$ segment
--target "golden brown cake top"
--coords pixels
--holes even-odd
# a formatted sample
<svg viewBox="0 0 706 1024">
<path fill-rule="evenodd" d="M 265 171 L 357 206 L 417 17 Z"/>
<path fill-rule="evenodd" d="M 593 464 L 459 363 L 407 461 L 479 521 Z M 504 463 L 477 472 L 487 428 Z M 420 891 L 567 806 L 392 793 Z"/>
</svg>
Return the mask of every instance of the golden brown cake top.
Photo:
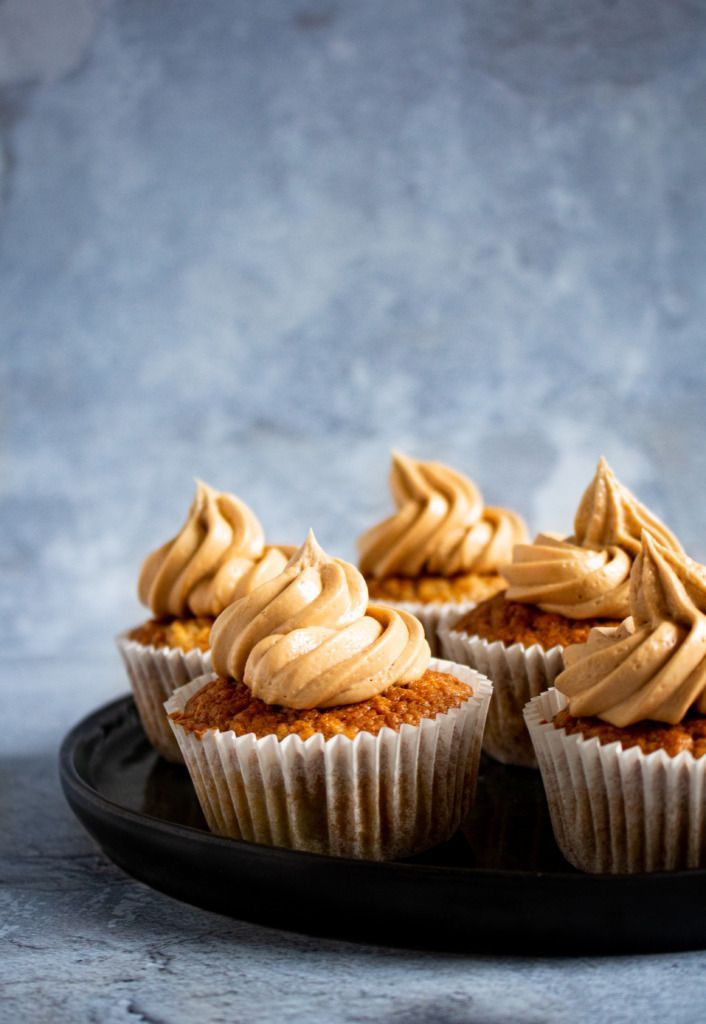
<svg viewBox="0 0 706 1024">
<path fill-rule="evenodd" d="M 574 522 L 574 535 L 566 538 L 546 533 L 537 535 L 533 543 L 515 546 L 512 562 L 501 569 L 508 582 L 507 596 L 510 600 L 534 604 L 546 611 L 577 619 L 610 618 L 621 620 L 629 614 L 629 580 L 633 561 L 639 550 L 642 529 L 650 529 L 661 542 L 679 554 L 682 547 L 672 533 L 619 482 L 605 460 L 601 457 L 594 477 L 581 499 Z"/>
<path fill-rule="evenodd" d="M 495 571 L 510 558 L 513 546 L 527 537 L 526 525 L 517 514 L 506 509 L 484 505 L 480 491 L 467 476 L 440 463 L 416 460 L 394 451 L 390 475 L 390 489 L 398 511 L 364 533 L 358 540 L 360 570 L 368 577 L 437 575 L 448 576 L 471 572 L 484 573 Z"/>
<path fill-rule="evenodd" d="M 375 601 L 409 602 L 427 604 L 440 604 L 444 603 L 459 604 L 477 603 L 506 588 L 506 582 L 498 573 L 469 573 L 449 577 L 435 576 L 406 577 L 394 576 L 377 579 L 369 578 L 367 582 L 370 598 Z"/>
<path fill-rule="evenodd" d="M 474 693 L 469 686 L 448 674 L 427 670 L 420 678 L 405 685 L 394 685 L 384 692 L 359 703 L 323 709 L 299 710 L 272 706 L 255 697 L 245 684 L 220 678 L 214 680 L 191 697 L 183 711 L 172 713 L 171 717 L 188 731 L 201 735 L 209 729 L 233 730 L 238 737 L 252 732 L 258 739 L 273 734 L 281 741 L 291 734 L 305 740 L 319 733 L 327 740 L 341 734 L 353 740 L 361 731 L 376 735 L 385 727 L 398 731 L 405 724 L 416 726 L 424 719 L 432 719 L 464 703 Z"/>
<path fill-rule="evenodd" d="M 288 558 L 276 547 L 265 548 L 263 529 L 251 509 L 232 494 L 217 491 L 198 480 L 196 492 L 184 526 L 177 535 L 148 556 L 141 569 L 138 585 L 139 599 L 151 609 L 154 617 L 216 616 L 232 601 L 243 596 L 282 570 Z"/>
<path fill-rule="evenodd" d="M 453 629 L 471 636 L 478 636 L 490 642 L 498 641 L 510 646 L 516 643 L 529 647 L 537 644 L 545 650 L 586 640 L 593 626 L 606 625 L 606 621 L 601 619 L 573 620 L 557 614 L 543 611 L 535 606 L 507 600 L 505 594 L 501 593 L 479 604 L 454 624 Z"/>
<path fill-rule="evenodd" d="M 145 646 L 176 648 L 186 653 L 197 648 L 203 651 L 208 651 L 210 644 L 210 632 L 213 622 L 213 618 L 203 617 L 192 617 L 183 619 L 174 619 L 150 620 L 130 630 L 127 637 Z"/>
<path fill-rule="evenodd" d="M 297 709 L 332 706 L 359 702 L 384 691 L 396 683 L 408 682 L 420 677 L 429 665 L 430 651 L 421 623 L 407 612 L 382 605 L 368 604 L 368 590 L 362 575 L 352 564 L 327 556 L 310 532 L 303 546 L 294 554 L 281 573 L 248 595 L 230 605 L 215 622 L 211 636 L 214 670 L 244 683 L 265 702 Z"/>
<path fill-rule="evenodd" d="M 566 708 L 554 715 L 553 723 L 556 729 L 563 729 L 569 734 L 579 734 L 585 739 L 597 738 L 602 745 L 618 741 L 626 749 L 637 746 L 646 755 L 662 749 L 671 758 L 687 751 L 697 758 L 706 755 L 706 716 L 687 718 L 684 722 L 675 724 L 665 724 L 652 721 L 646 721 L 620 728 L 598 719 L 586 717 L 574 718 Z"/>
<path fill-rule="evenodd" d="M 571 716 L 594 716 L 619 727 L 650 720 L 676 724 L 692 709 L 706 714 L 706 569 L 659 543 L 649 532 L 644 531 L 640 552 L 633 566 L 630 582 L 630 616 L 616 630 L 593 629 L 585 643 L 567 647 L 564 653 L 565 670 L 557 677 L 556 687 L 568 697 Z"/>
</svg>

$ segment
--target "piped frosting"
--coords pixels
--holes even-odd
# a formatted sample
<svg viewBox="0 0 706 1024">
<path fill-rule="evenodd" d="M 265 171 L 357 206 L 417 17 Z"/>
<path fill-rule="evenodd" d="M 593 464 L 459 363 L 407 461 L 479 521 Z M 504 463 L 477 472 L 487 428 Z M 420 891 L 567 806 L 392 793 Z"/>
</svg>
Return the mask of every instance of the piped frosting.
<svg viewBox="0 0 706 1024">
<path fill-rule="evenodd" d="M 247 505 L 231 494 L 217 491 L 198 480 L 196 492 L 184 526 L 177 535 L 148 556 L 142 566 L 138 583 L 138 593 L 141 601 L 148 606 L 156 617 L 197 615 L 215 617 L 229 604 L 280 572 L 287 561 L 285 554 L 275 547 L 265 548 L 263 530 L 257 518 Z"/>
<path fill-rule="evenodd" d="M 575 515 L 573 541 L 580 546 L 607 548 L 614 546 L 621 548 L 635 557 L 640 552 L 642 531 L 647 529 L 659 543 L 677 552 L 682 552 L 682 547 L 674 534 L 619 481 L 605 459 L 600 457 L 594 478 L 584 492 Z"/>
<path fill-rule="evenodd" d="M 429 665 L 430 651 L 420 621 L 405 611 L 368 603 L 367 587 L 361 574 L 352 564 L 327 556 L 311 533 L 279 575 L 228 607 L 214 623 L 211 638 L 213 664 L 216 672 L 245 683 L 265 703 L 299 709 L 356 703 L 371 698 L 396 683 L 410 682 L 421 676 Z"/>
<path fill-rule="evenodd" d="M 565 538 L 550 534 L 539 534 L 532 543 L 515 546 L 511 563 L 503 567 L 502 572 L 509 584 L 505 594 L 507 599 L 536 605 L 543 610 L 576 619 L 597 618 L 624 619 L 629 613 L 630 574 L 634 559 L 640 549 L 642 531 L 648 528 L 663 545 L 677 553 L 683 553 L 678 540 L 617 478 L 605 460 L 601 457 L 594 477 L 581 499 L 575 518 L 573 536 Z"/>
<path fill-rule="evenodd" d="M 499 567 L 510 558 L 513 546 L 527 537 L 525 524 L 518 515 L 504 508 L 485 506 L 480 491 L 470 479 L 461 473 L 437 462 L 423 462 L 394 451 L 390 475 L 390 488 L 398 511 L 364 533 L 359 539 L 360 569 L 367 577 L 378 578 L 393 576 L 417 577 L 426 574 L 446 577 L 459 574 L 497 572 Z"/>
<path fill-rule="evenodd" d="M 649 719 L 674 724 L 681 721 L 691 708 L 706 714 L 706 569 L 663 545 L 646 530 L 631 573 L 629 598 L 631 615 L 617 628 L 592 630 L 586 643 L 568 646 L 564 652 L 565 670 L 557 677 L 556 687 L 569 698 L 569 711 L 574 716 L 596 716 L 620 728 Z"/>
</svg>

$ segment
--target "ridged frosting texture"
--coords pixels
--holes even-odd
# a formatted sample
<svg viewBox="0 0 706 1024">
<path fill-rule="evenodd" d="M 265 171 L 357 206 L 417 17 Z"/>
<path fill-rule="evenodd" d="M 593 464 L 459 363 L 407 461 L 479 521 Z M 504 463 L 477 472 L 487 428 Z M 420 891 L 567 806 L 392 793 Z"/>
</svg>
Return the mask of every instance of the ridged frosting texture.
<svg viewBox="0 0 706 1024">
<path fill-rule="evenodd" d="M 628 553 L 617 547 L 592 549 L 583 547 L 551 534 L 539 534 L 533 543 L 516 546 L 512 563 L 502 570 L 509 584 L 505 593 L 506 599 L 534 604 L 546 611 L 577 619 L 596 618 L 622 619 L 628 614 L 630 573 L 633 561 Z"/>
<path fill-rule="evenodd" d="M 573 541 L 582 546 L 607 548 L 616 545 L 635 557 L 640 552 L 642 532 L 646 529 L 663 545 L 679 553 L 683 552 L 681 545 L 673 533 L 619 481 L 605 459 L 601 457 L 594 477 L 581 498 L 575 517 Z"/>
<path fill-rule="evenodd" d="M 229 604 L 281 572 L 288 558 L 277 548 L 265 548 L 263 528 L 247 505 L 231 494 L 217 491 L 198 480 L 196 492 L 184 526 L 177 535 L 148 556 L 141 569 L 138 585 L 139 598 L 157 617 L 199 615 L 215 617 Z"/>
<path fill-rule="evenodd" d="M 645 530 L 642 539 L 641 548 L 633 566 L 630 583 L 630 616 L 617 629 L 593 629 L 586 643 L 568 646 L 564 652 L 565 669 L 556 679 L 556 687 L 569 698 L 569 712 L 575 716 L 596 716 L 620 728 L 650 719 L 675 725 L 692 708 L 706 714 L 706 569 L 661 544 Z"/>
<path fill-rule="evenodd" d="M 356 703 L 371 698 L 396 683 L 410 682 L 422 675 L 428 666 L 431 653 L 420 622 L 408 612 L 369 603 L 366 582 L 355 566 L 325 554 L 310 533 L 302 547 L 293 555 L 281 574 L 230 606 L 217 619 L 210 634 L 214 671 L 245 683 L 257 697 L 270 704 L 300 709 Z"/>
<path fill-rule="evenodd" d="M 416 577 L 425 574 L 447 577 L 460 574 L 494 572 L 511 557 L 513 546 L 527 538 L 525 523 L 517 514 L 503 508 L 485 506 L 480 491 L 467 476 L 440 463 L 415 460 L 400 453 L 393 453 L 389 485 L 398 511 L 364 533 L 358 540 L 361 570 L 367 577 L 380 578 L 392 576 Z"/>
<path fill-rule="evenodd" d="M 640 549 L 642 530 L 649 529 L 665 547 L 682 554 L 682 548 L 675 536 L 619 482 L 605 460 L 601 457 L 594 477 L 581 499 L 575 518 L 573 537 L 563 538 L 550 534 L 539 534 L 532 544 L 520 544 L 514 549 L 512 562 L 501 570 L 509 585 L 505 593 L 507 599 L 536 605 L 544 610 L 575 619 L 598 618 L 624 619 L 629 613 L 630 574 L 634 560 Z"/>
</svg>

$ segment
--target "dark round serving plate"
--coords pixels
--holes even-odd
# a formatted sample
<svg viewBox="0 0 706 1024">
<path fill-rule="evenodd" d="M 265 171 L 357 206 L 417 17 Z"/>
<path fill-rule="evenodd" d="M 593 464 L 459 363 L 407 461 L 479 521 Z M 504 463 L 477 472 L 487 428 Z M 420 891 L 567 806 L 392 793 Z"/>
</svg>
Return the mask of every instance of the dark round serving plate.
<svg viewBox="0 0 706 1024">
<path fill-rule="evenodd" d="M 648 874 L 625 877 L 581 874 L 568 865 L 554 843 L 539 773 L 483 761 L 473 815 L 453 840 L 409 861 L 379 863 L 322 856 L 220 838 L 207 831 L 186 770 L 160 760 L 145 739 L 131 698 L 122 698 L 94 712 L 73 728 L 60 747 L 60 773 L 64 792 L 72 809 L 109 858 L 133 876 L 174 897 L 232 917 L 311 934 L 428 949 L 562 954 L 656 951 L 706 947 L 706 871 Z"/>
</svg>

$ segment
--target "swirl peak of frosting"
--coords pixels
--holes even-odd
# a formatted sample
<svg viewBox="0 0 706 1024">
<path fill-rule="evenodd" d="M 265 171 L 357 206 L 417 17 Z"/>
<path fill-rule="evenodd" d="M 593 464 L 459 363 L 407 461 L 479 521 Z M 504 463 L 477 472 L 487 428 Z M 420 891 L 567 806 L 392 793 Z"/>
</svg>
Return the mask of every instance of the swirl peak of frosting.
<svg viewBox="0 0 706 1024">
<path fill-rule="evenodd" d="M 390 488 L 397 510 L 394 514 L 368 530 L 359 538 L 360 568 L 366 576 L 374 578 L 397 576 L 417 577 L 424 573 L 446 577 L 463 573 L 484 573 L 497 571 L 500 565 L 509 559 L 514 544 L 526 539 L 526 526 L 518 515 L 508 510 L 484 505 L 482 495 L 474 483 L 462 473 L 440 463 L 416 460 L 395 451 L 392 457 Z"/>
<path fill-rule="evenodd" d="M 263 529 L 251 509 L 232 494 L 219 492 L 197 479 L 196 490 L 185 524 L 175 537 L 150 554 L 143 563 L 138 582 L 139 598 L 157 617 L 199 615 L 215 617 L 230 603 L 281 571 L 286 562 L 286 556 L 276 547 L 265 548 Z"/>
<path fill-rule="evenodd" d="M 582 496 L 574 520 L 574 542 L 585 547 L 620 547 L 634 557 L 640 552 L 642 530 L 649 530 L 661 544 L 682 554 L 683 550 L 675 535 L 619 481 L 605 459 L 601 456 L 593 479 Z"/>
<path fill-rule="evenodd" d="M 663 545 L 677 553 L 682 553 L 681 545 L 670 531 L 620 483 L 602 456 L 594 477 L 582 497 L 575 517 L 574 536 L 565 538 L 540 533 L 532 544 L 515 546 L 511 563 L 503 567 L 502 572 L 509 584 L 505 594 L 507 599 L 536 605 L 545 611 L 576 619 L 599 618 L 621 620 L 629 614 L 630 575 L 634 560 L 639 551 L 643 529 L 649 529 Z"/>
<path fill-rule="evenodd" d="M 630 587 L 630 616 L 617 628 L 592 630 L 586 643 L 568 646 L 564 652 L 565 669 L 557 678 L 556 687 L 569 698 L 569 712 L 575 716 L 596 716 L 620 728 L 650 719 L 675 725 L 691 708 L 706 714 L 706 569 L 662 544 L 648 532 L 643 531 L 640 551 L 632 568 Z"/>
<path fill-rule="evenodd" d="M 210 636 L 214 671 L 245 683 L 255 696 L 267 703 L 299 709 L 357 703 L 384 691 L 393 684 L 408 682 L 420 677 L 428 666 L 431 653 L 420 622 L 407 612 L 369 603 L 365 580 L 352 564 L 330 557 L 319 547 L 311 531 L 301 548 L 293 554 L 281 573 L 226 609 L 215 622 Z"/>
</svg>

